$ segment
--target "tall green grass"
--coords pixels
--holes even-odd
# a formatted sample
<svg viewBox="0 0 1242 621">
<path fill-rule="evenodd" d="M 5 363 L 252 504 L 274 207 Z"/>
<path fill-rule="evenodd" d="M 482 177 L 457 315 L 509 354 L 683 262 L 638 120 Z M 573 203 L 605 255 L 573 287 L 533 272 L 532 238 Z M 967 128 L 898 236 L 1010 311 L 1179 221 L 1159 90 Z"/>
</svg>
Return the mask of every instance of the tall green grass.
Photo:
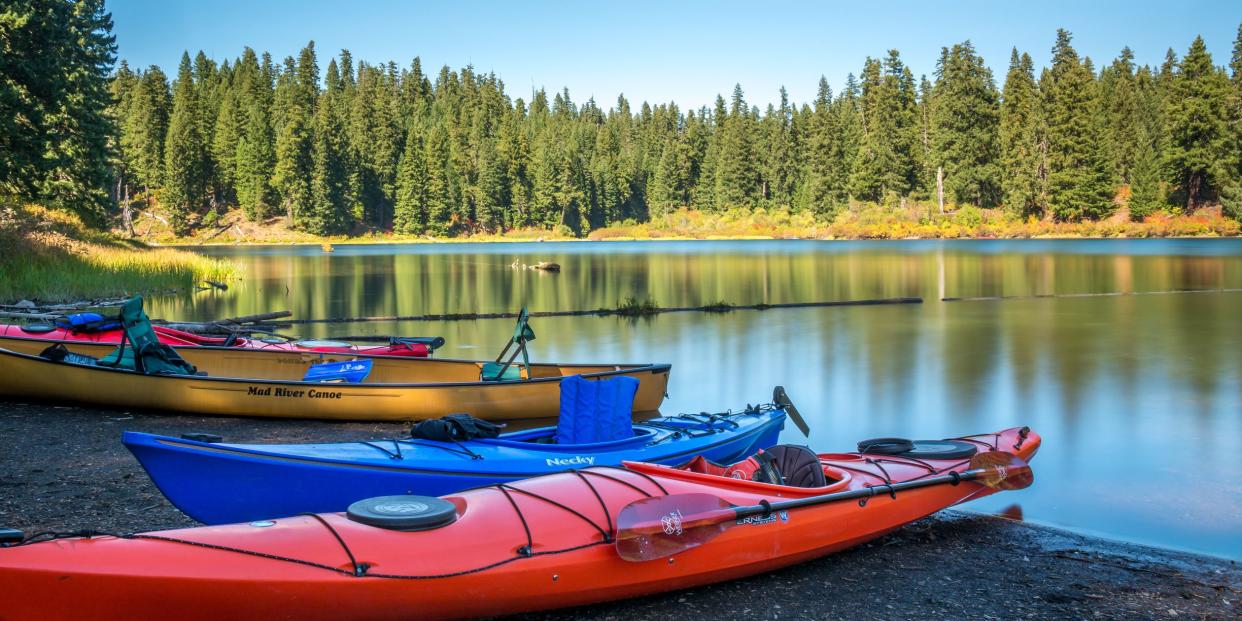
<svg viewBox="0 0 1242 621">
<path fill-rule="evenodd" d="M 166 248 L 149 248 L 137 243 L 119 240 L 86 227 L 75 216 L 34 205 L 9 202 L 0 202 L 0 301 L 35 299 L 42 301 L 71 301 L 94 298 L 189 290 L 205 280 L 228 281 L 237 277 L 236 268 L 230 263 L 181 250 Z"/>
</svg>

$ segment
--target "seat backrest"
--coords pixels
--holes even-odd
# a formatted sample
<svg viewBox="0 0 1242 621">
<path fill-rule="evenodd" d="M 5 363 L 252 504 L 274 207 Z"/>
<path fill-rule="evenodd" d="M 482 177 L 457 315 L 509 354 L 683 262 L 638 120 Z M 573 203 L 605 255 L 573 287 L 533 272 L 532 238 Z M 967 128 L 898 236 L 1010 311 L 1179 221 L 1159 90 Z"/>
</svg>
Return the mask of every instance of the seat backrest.
<svg viewBox="0 0 1242 621">
<path fill-rule="evenodd" d="M 776 445 L 764 451 L 771 459 L 785 484 L 790 486 L 808 488 L 822 487 L 828 484 L 821 462 L 818 457 L 812 450 L 805 446 L 795 445 Z"/>
<path fill-rule="evenodd" d="M 557 426 L 556 439 L 557 444 L 580 444 L 613 441 L 633 437 L 632 406 L 640 382 L 635 378 L 625 376 L 591 381 L 576 375 L 565 377 L 560 384 L 560 409 Z"/>
<path fill-rule="evenodd" d="M 509 381 L 522 379 L 522 370 L 525 369 L 527 379 L 531 376 L 527 342 L 535 340 L 535 334 L 529 324 L 529 312 L 524 306 L 519 314 L 512 338 L 505 345 L 495 362 L 484 364 L 480 377 L 481 381 Z M 516 370 L 512 367 L 519 353 L 522 357 L 523 361 Z M 508 359 L 503 360 L 513 346 L 518 347 Z"/>
<path fill-rule="evenodd" d="M 129 367 L 132 359 L 132 369 L 147 374 L 177 374 L 194 375 L 197 371 L 194 366 L 185 361 L 174 349 L 160 341 L 143 309 L 143 301 L 141 296 L 135 296 L 123 304 L 120 311 L 119 318 L 125 337 L 118 349 L 100 362 L 105 365 Z M 127 344 L 132 348 L 130 355 L 126 355 L 125 349 Z"/>
</svg>

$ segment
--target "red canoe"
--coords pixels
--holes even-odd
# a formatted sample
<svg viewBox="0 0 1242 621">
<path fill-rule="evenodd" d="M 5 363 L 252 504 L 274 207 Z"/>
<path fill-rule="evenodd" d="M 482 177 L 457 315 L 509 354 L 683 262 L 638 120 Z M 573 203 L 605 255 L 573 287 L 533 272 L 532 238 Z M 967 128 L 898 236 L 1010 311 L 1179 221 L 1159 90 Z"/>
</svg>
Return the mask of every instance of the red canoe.
<svg viewBox="0 0 1242 621">
<path fill-rule="evenodd" d="M 154 325 L 154 329 L 162 343 L 177 347 L 189 347 L 204 346 L 291 351 L 368 355 L 427 357 L 432 352 L 426 344 L 395 339 L 388 344 L 371 346 L 355 345 L 341 341 L 321 340 L 287 341 L 276 339 L 261 339 L 238 337 L 230 341 L 224 337 L 211 337 L 198 335 L 164 326 Z M 8 324 L 0 324 L 0 337 L 45 341 L 49 343 L 77 343 L 120 344 L 124 332 L 119 328 L 94 332 L 77 332 L 67 329 L 45 325 L 41 326 L 23 326 Z"/>
<path fill-rule="evenodd" d="M 448 523 L 413 533 L 366 526 L 340 513 L 114 537 L 67 538 L 0 549 L 0 581 L 8 594 L 0 600 L 1 619 L 301 619 L 423 619 L 480 617 L 571 606 L 686 588 L 759 573 L 818 557 L 870 540 L 932 513 L 993 492 L 992 488 L 947 474 L 964 472 L 968 458 L 934 460 L 851 454 L 819 455 L 828 485 L 815 488 L 780 486 L 644 464 L 561 473 L 445 496 Z M 614 541 L 621 509 L 639 500 L 679 494 L 710 495 L 740 506 L 776 502 L 851 490 L 875 493 L 864 502 L 854 499 L 773 512 L 769 516 L 740 519 L 708 542 L 667 557 L 638 562 L 623 560 Z M 1028 460 L 1039 447 L 1040 437 L 1026 430 L 1012 429 L 968 439 L 983 452 L 1006 451 Z M 931 478 L 955 480 L 890 494 L 887 485 Z"/>
</svg>

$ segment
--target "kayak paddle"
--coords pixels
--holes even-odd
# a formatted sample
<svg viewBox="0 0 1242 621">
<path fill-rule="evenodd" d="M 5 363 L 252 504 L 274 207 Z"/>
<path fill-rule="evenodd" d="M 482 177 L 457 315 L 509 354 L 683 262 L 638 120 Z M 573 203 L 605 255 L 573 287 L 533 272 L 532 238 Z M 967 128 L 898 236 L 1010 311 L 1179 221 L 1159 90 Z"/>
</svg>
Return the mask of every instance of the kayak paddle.
<svg viewBox="0 0 1242 621">
<path fill-rule="evenodd" d="M 745 518 L 756 516 L 769 517 L 775 512 L 851 499 L 869 498 L 875 495 L 937 485 L 971 481 L 999 490 L 1023 489 L 1033 483 L 1033 472 L 1025 461 L 1011 453 L 994 451 L 976 454 L 965 471 L 921 479 L 772 503 L 765 501 L 758 505 L 736 506 L 719 497 L 704 493 L 693 493 L 658 496 L 633 502 L 622 509 L 617 520 L 616 549 L 623 560 L 638 562 L 667 557 L 702 545 L 736 525 L 746 523 Z"/>
</svg>

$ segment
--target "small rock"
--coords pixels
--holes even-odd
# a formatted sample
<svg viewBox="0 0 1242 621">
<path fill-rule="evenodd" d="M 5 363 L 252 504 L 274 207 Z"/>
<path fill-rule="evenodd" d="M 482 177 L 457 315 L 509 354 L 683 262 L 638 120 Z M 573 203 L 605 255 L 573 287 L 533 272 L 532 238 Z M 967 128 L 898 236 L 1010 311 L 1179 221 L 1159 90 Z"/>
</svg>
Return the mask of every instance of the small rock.
<svg viewBox="0 0 1242 621">
<path fill-rule="evenodd" d="M 37 306 L 32 302 L 28 300 L 23 299 L 16 303 L 14 306 L 21 309 L 33 309 Z"/>
</svg>

